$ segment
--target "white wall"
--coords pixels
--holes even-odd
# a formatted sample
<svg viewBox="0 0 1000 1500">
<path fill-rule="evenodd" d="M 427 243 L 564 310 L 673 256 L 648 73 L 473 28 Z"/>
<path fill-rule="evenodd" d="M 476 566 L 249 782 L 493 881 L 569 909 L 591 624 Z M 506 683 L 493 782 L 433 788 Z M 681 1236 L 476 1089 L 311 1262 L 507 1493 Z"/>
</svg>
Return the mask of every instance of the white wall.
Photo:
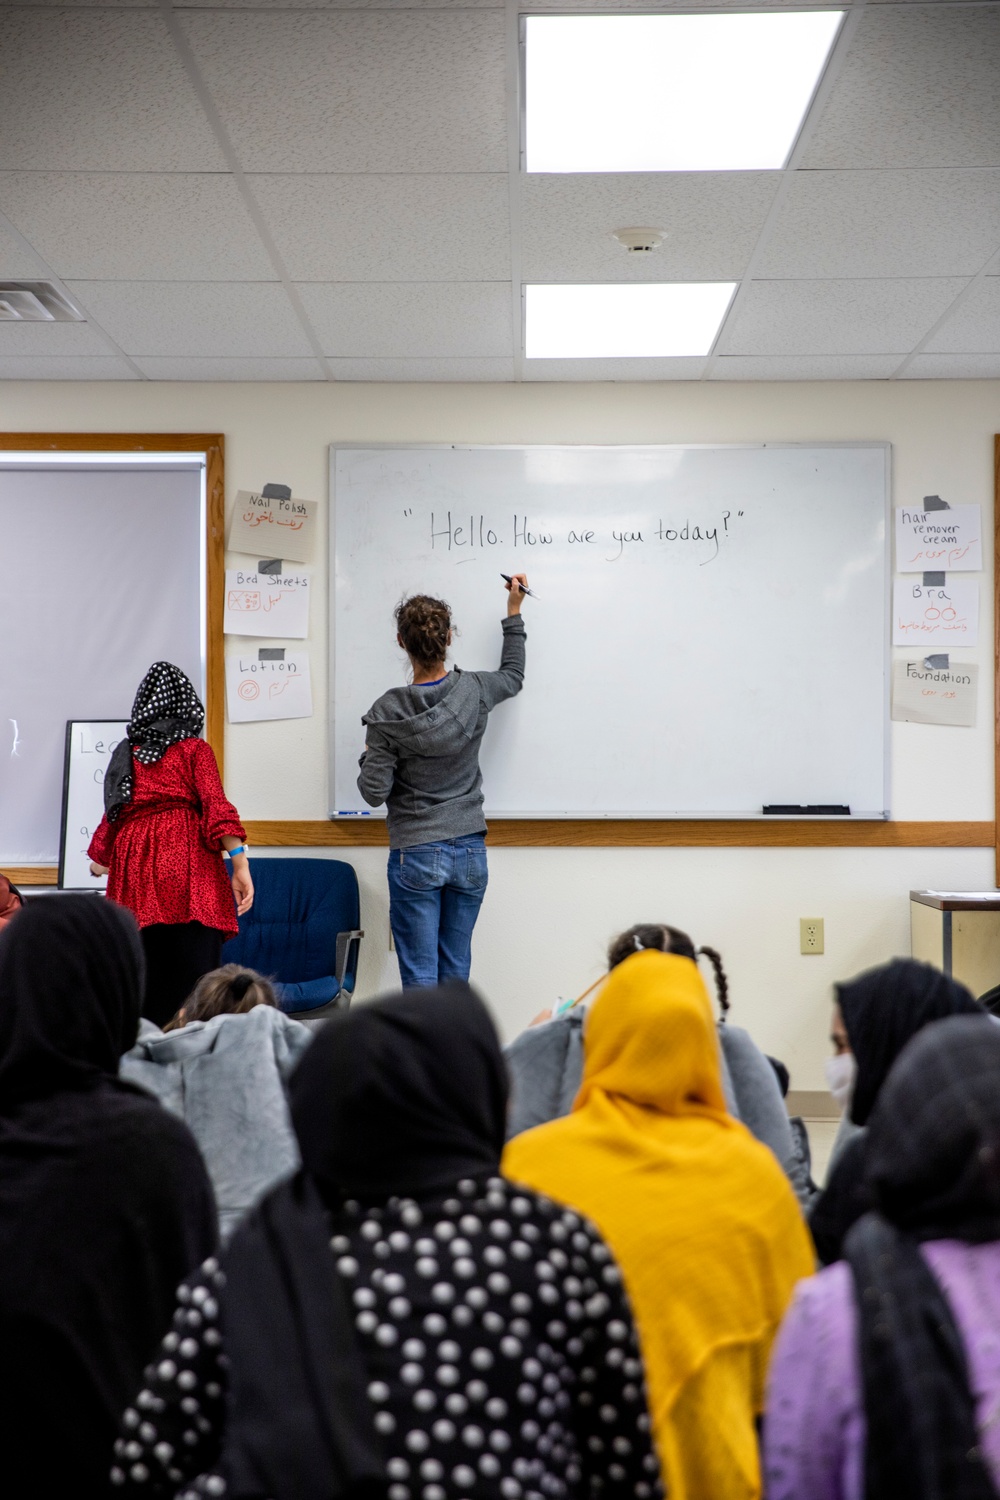
<svg viewBox="0 0 1000 1500">
<path fill-rule="evenodd" d="M 892 442 L 894 502 L 916 505 L 925 493 L 983 506 L 986 534 L 992 512 L 992 445 L 1000 424 L 1000 382 L 910 382 L 887 383 L 552 385 L 252 385 L 3 383 L 0 387 L 0 430 L 222 431 L 227 439 L 227 497 L 270 481 L 289 483 L 297 496 L 325 501 L 330 442 L 680 442 L 886 440 Z M 787 1060 L 799 1089 L 821 1089 L 830 983 L 907 947 L 910 887 L 992 888 L 993 860 L 989 850 L 598 850 L 497 849 L 491 853 L 491 887 L 477 931 L 474 976 L 491 1000 L 505 1031 L 514 1030 L 555 995 L 577 993 L 597 974 L 606 937 L 635 920 L 663 918 L 721 949 L 731 974 L 735 1018 L 749 1026 L 764 1047 Z M 993 816 L 992 605 L 989 573 L 983 575 L 980 647 L 959 654 L 982 665 L 978 728 L 892 725 L 892 810 L 897 819 L 991 820 Z M 326 813 L 325 531 L 317 563 L 310 645 L 316 706 L 314 719 L 228 727 L 226 785 L 246 818 L 323 819 Z M 392 981 L 382 850 L 337 851 L 357 866 L 363 887 L 363 994 Z M 798 955 L 798 916 L 825 917 L 827 952 L 821 959 Z"/>
</svg>

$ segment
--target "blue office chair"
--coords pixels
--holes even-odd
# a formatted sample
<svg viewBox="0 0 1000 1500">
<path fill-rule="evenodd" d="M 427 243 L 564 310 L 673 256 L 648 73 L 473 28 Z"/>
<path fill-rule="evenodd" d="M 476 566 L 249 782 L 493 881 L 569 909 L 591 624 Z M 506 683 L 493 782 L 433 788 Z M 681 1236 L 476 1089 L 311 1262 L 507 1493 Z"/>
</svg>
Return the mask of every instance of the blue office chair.
<svg viewBox="0 0 1000 1500">
<path fill-rule="evenodd" d="M 346 862 L 321 858 L 278 858 L 254 858 L 250 862 L 255 891 L 254 907 L 240 920 L 240 934 L 227 942 L 222 949 L 222 963 L 240 963 L 273 979 L 282 1011 L 315 1019 L 349 1005 L 355 985 L 360 943 L 365 933 L 359 928 L 360 910 L 358 881 L 354 868 Z"/>
</svg>

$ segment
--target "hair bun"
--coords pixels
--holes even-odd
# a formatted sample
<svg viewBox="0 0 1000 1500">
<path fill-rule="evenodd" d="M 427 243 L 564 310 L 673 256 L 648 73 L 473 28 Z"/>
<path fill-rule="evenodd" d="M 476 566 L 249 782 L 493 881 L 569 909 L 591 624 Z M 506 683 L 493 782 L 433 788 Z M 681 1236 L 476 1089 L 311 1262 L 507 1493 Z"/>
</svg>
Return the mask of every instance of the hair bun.
<svg viewBox="0 0 1000 1500">
<path fill-rule="evenodd" d="M 230 982 L 230 992 L 235 1000 L 240 1001 L 244 998 L 247 992 L 256 979 L 255 973 L 251 971 L 246 971 L 235 976 Z"/>
</svg>

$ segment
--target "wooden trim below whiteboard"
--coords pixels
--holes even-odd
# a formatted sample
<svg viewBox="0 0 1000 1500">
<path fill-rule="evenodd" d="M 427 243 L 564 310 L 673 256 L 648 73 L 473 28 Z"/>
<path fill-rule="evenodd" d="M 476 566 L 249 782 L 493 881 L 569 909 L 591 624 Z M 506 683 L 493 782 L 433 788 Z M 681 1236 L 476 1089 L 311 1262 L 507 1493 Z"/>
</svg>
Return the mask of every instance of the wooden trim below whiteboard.
<svg viewBox="0 0 1000 1500">
<path fill-rule="evenodd" d="M 812 847 L 993 847 L 995 836 L 994 822 L 892 821 L 859 822 L 812 820 L 801 821 L 649 819 L 541 819 L 535 820 L 494 818 L 490 821 L 489 844 L 494 847 L 744 847 L 775 848 Z M 249 821 L 244 824 L 251 847 L 363 847 L 387 845 L 385 820 L 352 819 L 340 821 Z"/>
<path fill-rule="evenodd" d="M 224 740 L 225 708 L 223 615 L 224 577 L 224 442 L 223 434 L 187 433 L 0 432 L 0 450 L 45 452 L 185 452 L 206 454 L 206 735 L 224 775 Z M 34 883 L 54 883 L 45 879 Z"/>
<path fill-rule="evenodd" d="M 903 822 L 827 823 L 816 820 L 771 824 L 756 820 L 491 820 L 488 840 L 491 847 L 601 847 L 756 848 L 836 847 L 992 848 L 996 828 L 992 822 Z M 387 846 L 386 823 L 381 819 L 371 822 L 352 819 L 348 822 L 247 820 L 245 826 L 252 853 L 259 848 L 347 848 Z M 57 883 L 57 866 L 34 866 L 4 870 L 17 885 L 49 886 Z"/>
</svg>

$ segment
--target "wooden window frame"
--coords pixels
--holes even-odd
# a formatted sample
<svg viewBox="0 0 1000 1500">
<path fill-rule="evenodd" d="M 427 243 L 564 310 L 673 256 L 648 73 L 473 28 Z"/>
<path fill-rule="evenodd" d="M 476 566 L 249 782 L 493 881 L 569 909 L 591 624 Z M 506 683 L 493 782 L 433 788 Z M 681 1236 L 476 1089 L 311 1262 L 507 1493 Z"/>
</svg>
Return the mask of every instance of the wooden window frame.
<svg viewBox="0 0 1000 1500">
<path fill-rule="evenodd" d="M 225 553 L 224 538 L 225 504 L 224 435 L 213 433 L 98 433 L 0 432 L 0 450 L 46 452 L 173 452 L 204 453 L 206 464 L 206 713 L 205 736 L 215 753 L 221 769 L 224 765 L 225 706 L 223 614 Z M 57 865 L 10 868 L 4 871 L 18 885 L 56 885 L 58 877 Z"/>
</svg>

